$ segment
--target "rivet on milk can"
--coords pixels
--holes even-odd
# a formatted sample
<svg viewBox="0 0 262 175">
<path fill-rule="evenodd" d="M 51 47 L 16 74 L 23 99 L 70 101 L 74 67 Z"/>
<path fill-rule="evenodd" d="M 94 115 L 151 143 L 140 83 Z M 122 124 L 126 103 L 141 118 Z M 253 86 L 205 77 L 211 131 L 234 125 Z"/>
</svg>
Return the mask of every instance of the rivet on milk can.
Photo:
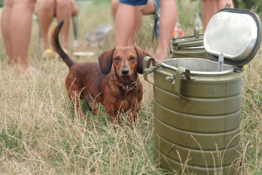
<svg viewBox="0 0 262 175">
<path fill-rule="evenodd" d="M 193 173 L 200 174 L 238 174 L 240 167 L 240 137 L 241 97 L 241 71 L 243 71 L 243 66 L 253 59 L 259 48 L 261 40 L 261 24 L 258 16 L 254 13 L 254 9 L 250 10 L 235 9 L 225 8 L 216 13 L 209 22 L 204 37 L 204 46 L 211 60 L 200 58 L 175 58 L 166 60 L 160 64 L 156 64 L 153 58 L 149 57 L 144 57 L 144 79 L 148 82 L 148 73 L 153 74 L 154 80 L 153 86 L 154 92 L 154 159 L 159 166 L 172 172 L 180 173 L 184 171 L 189 174 Z M 147 69 L 147 63 L 152 59 L 153 68 Z"/>
</svg>

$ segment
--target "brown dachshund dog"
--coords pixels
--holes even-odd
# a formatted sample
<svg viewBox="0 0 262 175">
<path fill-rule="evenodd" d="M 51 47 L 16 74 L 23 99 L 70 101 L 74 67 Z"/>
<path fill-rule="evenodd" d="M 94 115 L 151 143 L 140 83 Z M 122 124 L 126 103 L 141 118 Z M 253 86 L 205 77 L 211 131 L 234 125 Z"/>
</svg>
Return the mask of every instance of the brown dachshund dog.
<svg viewBox="0 0 262 175">
<path fill-rule="evenodd" d="M 59 41 L 59 33 L 64 21 L 50 31 L 49 39 L 52 49 L 57 52 L 69 68 L 69 72 L 66 78 L 65 83 L 69 98 L 70 98 L 73 103 L 75 112 L 76 112 L 80 118 L 86 119 L 80 107 L 80 99 L 84 99 L 92 112 L 98 112 L 94 104 L 98 102 L 104 106 L 112 121 L 118 123 L 119 117 L 119 112 L 126 112 L 130 110 L 127 120 L 128 122 L 133 123 L 140 108 L 143 94 L 143 88 L 138 75 L 143 73 L 143 58 L 146 56 L 150 56 L 150 54 L 136 47 L 118 47 L 110 49 L 102 53 L 99 57 L 99 62 L 74 63 L 66 53 L 61 48 Z"/>
</svg>

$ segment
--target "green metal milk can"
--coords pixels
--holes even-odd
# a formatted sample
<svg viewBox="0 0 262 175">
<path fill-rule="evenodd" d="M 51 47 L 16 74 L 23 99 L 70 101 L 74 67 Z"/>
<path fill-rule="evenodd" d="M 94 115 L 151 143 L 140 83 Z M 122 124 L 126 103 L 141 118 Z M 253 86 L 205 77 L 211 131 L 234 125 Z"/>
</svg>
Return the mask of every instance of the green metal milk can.
<svg viewBox="0 0 262 175">
<path fill-rule="evenodd" d="M 160 167 L 179 174 L 183 172 L 190 174 L 237 174 L 240 163 L 239 157 L 240 143 L 241 89 L 241 73 L 243 66 L 249 62 L 256 54 L 259 48 L 261 40 L 261 25 L 258 16 L 254 13 L 255 7 L 252 11 L 246 10 L 224 8 L 214 15 L 208 24 L 204 38 L 204 46 L 211 60 L 200 58 L 175 58 L 166 60 L 162 63 L 156 65 L 154 59 L 150 57 L 145 57 L 144 62 L 144 79 L 148 81 L 148 74 L 152 74 L 154 81 L 153 85 L 154 89 L 154 159 Z M 153 68 L 147 69 L 147 63 L 152 60 Z"/>
</svg>

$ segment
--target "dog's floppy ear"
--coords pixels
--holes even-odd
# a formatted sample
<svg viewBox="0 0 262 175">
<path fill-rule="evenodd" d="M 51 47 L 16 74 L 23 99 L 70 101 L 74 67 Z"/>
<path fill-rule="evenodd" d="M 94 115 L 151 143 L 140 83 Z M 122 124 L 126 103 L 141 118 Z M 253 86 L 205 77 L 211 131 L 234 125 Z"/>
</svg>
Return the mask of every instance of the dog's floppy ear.
<svg viewBox="0 0 262 175">
<path fill-rule="evenodd" d="M 102 53 L 99 57 L 99 61 L 100 69 L 103 74 L 108 74 L 110 72 L 112 65 L 112 59 L 113 53 L 115 49 L 116 48 L 111 48 L 113 49 L 110 49 Z"/>
<path fill-rule="evenodd" d="M 138 59 L 137 70 L 139 74 L 143 74 L 143 61 L 144 57 L 149 56 L 151 57 L 151 55 L 147 52 L 137 47 L 134 47 L 135 51 L 136 49 Z"/>
</svg>

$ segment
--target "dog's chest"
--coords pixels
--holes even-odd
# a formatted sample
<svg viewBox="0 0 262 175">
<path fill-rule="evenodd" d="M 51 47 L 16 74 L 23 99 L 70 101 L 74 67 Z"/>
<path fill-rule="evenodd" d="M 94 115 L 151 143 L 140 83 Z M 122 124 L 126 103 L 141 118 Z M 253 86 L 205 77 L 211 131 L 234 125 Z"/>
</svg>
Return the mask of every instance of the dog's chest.
<svg viewBox="0 0 262 175">
<path fill-rule="evenodd" d="M 124 87 L 117 84 L 113 81 L 111 81 L 110 84 L 110 90 L 107 91 L 110 93 L 107 93 L 108 98 L 106 97 L 105 96 L 105 100 L 110 99 L 109 102 L 112 107 L 117 111 L 126 112 L 134 108 L 134 107 L 138 101 L 138 99 L 141 99 L 142 97 L 141 88 L 141 84 L 139 84 L 139 83 L 129 87 L 125 88 Z"/>
<path fill-rule="evenodd" d="M 133 91 L 131 92 L 126 93 L 128 94 L 121 95 L 121 98 L 117 98 L 116 100 L 116 104 L 115 108 L 118 109 L 119 109 L 124 112 L 128 111 L 128 110 L 132 109 L 137 101 L 137 93 L 136 95 Z"/>
</svg>

